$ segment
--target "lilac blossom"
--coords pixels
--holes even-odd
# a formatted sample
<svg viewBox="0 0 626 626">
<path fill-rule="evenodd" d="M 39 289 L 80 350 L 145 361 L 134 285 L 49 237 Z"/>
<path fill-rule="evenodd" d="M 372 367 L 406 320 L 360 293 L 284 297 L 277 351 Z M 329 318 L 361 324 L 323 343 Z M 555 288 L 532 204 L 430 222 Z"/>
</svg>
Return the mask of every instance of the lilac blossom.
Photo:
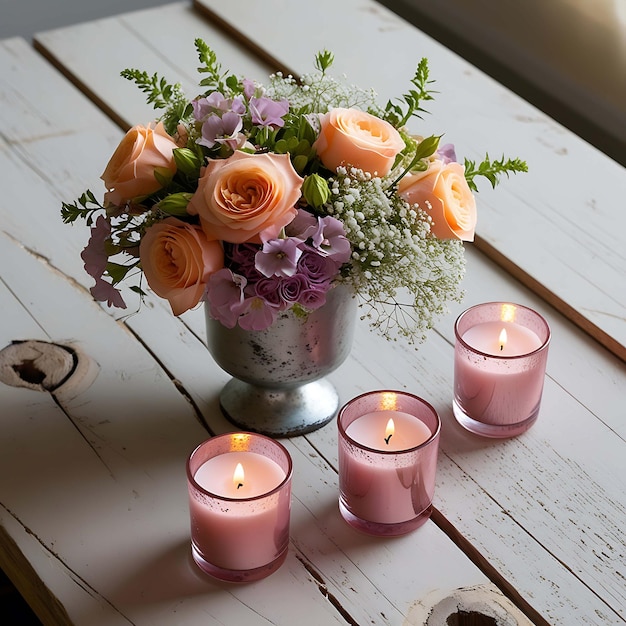
<svg viewBox="0 0 626 626">
<path fill-rule="evenodd" d="M 284 302 L 291 304 L 299 302 L 302 292 L 305 291 L 308 286 L 306 278 L 301 275 L 297 274 L 283 279 L 280 282 L 279 289 L 280 295 Z"/>
<path fill-rule="evenodd" d="M 304 242 L 310 241 L 312 247 L 318 250 L 320 254 L 331 258 L 340 265 L 348 261 L 351 253 L 350 243 L 345 234 L 343 224 L 332 216 L 316 217 L 301 208 L 294 219 L 286 228 L 287 234 Z"/>
<path fill-rule="evenodd" d="M 97 276 L 95 285 L 89 290 L 96 301 L 106 301 L 109 307 L 114 306 L 118 308 L 126 309 L 126 305 L 121 295 L 121 291 L 108 282 Z"/>
<path fill-rule="evenodd" d="M 351 252 L 351 248 L 349 240 L 345 237 L 345 231 L 341 222 L 335 218 L 328 216 L 318 219 L 319 227 L 311 238 L 314 246 L 323 254 L 332 259 L 339 264 L 343 264 L 349 260 Z"/>
<path fill-rule="evenodd" d="M 246 140 L 245 136 L 240 132 L 243 127 L 243 123 L 241 118 L 237 113 L 231 112 L 225 112 L 222 117 L 215 114 L 208 115 L 202 126 L 202 138 L 198 139 L 198 143 L 209 148 L 214 147 L 217 143 L 227 145 L 233 152 L 242 146 Z"/>
<path fill-rule="evenodd" d="M 327 288 L 322 288 L 319 286 L 310 286 L 309 288 L 301 292 L 299 299 L 299 304 L 308 310 L 314 310 L 323 306 L 326 302 Z"/>
<path fill-rule="evenodd" d="M 299 240 L 288 238 L 285 239 L 273 239 L 264 243 L 262 249 L 258 251 L 255 257 L 255 265 L 258 271 L 267 277 L 274 276 L 281 276 L 285 277 L 295 275 L 297 263 L 303 252 L 298 248 Z"/>
<path fill-rule="evenodd" d="M 91 276 L 97 280 L 104 274 L 108 260 L 108 255 L 105 248 L 105 244 L 111 233 L 111 225 L 106 218 L 101 215 L 96 220 L 95 225 L 91 229 L 91 236 L 86 246 L 83 250 L 80 256 L 84 262 L 84 270 Z"/>
<path fill-rule="evenodd" d="M 243 90 L 244 96 L 248 101 L 254 96 L 256 91 L 256 87 L 255 83 L 251 80 L 246 78 L 242 80 Z"/>
<path fill-rule="evenodd" d="M 246 303 L 244 297 L 244 289 L 247 283 L 246 278 L 237 274 L 226 268 L 224 268 L 211 275 L 207 284 L 206 295 L 211 316 L 228 328 L 233 328 L 237 323 L 239 316 L 246 307 Z"/>
<path fill-rule="evenodd" d="M 126 305 L 119 289 L 115 288 L 113 284 L 102 279 L 108 262 L 108 255 L 106 251 L 106 243 L 111 234 L 111 223 L 104 217 L 99 215 L 91 231 L 91 235 L 87 244 L 81 253 L 81 257 L 84 262 L 84 270 L 96 280 L 95 285 L 89 290 L 95 300 L 102 302 L 106 301 L 108 306 L 125 309 Z"/>
<path fill-rule="evenodd" d="M 289 105 L 288 100 L 284 99 L 280 101 L 275 101 L 266 97 L 259 97 L 261 98 L 251 97 L 249 103 L 252 123 L 259 126 L 278 128 L 284 126 L 283 118 L 289 110 Z"/>
<path fill-rule="evenodd" d="M 286 233 L 291 237 L 297 238 L 304 242 L 316 232 L 318 225 L 318 219 L 313 215 L 307 211 L 302 209 L 298 209 L 296 216 L 286 227 Z"/>
<path fill-rule="evenodd" d="M 448 143 L 444 144 L 437 149 L 436 154 L 443 162 L 445 164 L 452 162 L 457 162 L 454 144 Z"/>
<path fill-rule="evenodd" d="M 328 285 L 338 275 L 338 266 L 331 258 L 320 255 L 314 251 L 306 250 L 303 254 L 298 263 L 298 273 L 304 276 L 311 285 L 321 286 L 322 285 Z"/>
<path fill-rule="evenodd" d="M 271 306 L 283 310 L 285 308 L 285 303 L 281 297 L 279 286 L 280 288 L 281 279 L 277 277 L 273 277 L 269 278 L 263 278 L 254 284 L 254 295 L 255 295 L 261 298 Z"/>
<path fill-rule="evenodd" d="M 206 97 L 195 100 L 192 103 L 194 118 L 198 121 L 203 121 L 209 116 L 213 114 L 221 115 L 222 113 L 233 112 L 242 116 L 245 112 L 245 104 L 240 96 L 230 99 L 225 98 L 220 92 L 213 92 Z"/>
<path fill-rule="evenodd" d="M 244 308 L 239 320 L 240 327 L 246 330 L 252 330 L 256 331 L 263 330 L 272 325 L 279 313 L 279 309 L 268 304 L 264 299 L 255 296 L 246 300 L 244 304 Z"/>
</svg>

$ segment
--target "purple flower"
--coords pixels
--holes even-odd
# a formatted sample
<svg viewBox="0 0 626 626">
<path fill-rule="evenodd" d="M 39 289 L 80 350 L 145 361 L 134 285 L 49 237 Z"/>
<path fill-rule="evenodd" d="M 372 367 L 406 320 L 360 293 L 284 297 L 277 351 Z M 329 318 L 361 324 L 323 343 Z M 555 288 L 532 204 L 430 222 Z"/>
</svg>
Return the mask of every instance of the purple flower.
<svg viewBox="0 0 626 626">
<path fill-rule="evenodd" d="M 212 92 L 209 96 L 195 100 L 192 103 L 194 118 L 198 121 L 203 121 L 212 114 L 218 114 L 219 117 L 222 113 L 232 112 L 241 115 L 245 112 L 245 105 L 240 95 L 233 99 L 227 99 L 219 92 Z"/>
<path fill-rule="evenodd" d="M 280 297 L 288 304 L 299 302 L 302 292 L 307 289 L 308 285 L 306 278 L 301 275 L 298 274 L 282 279 L 279 286 Z"/>
<path fill-rule="evenodd" d="M 273 239 L 264 243 L 262 249 L 258 251 L 255 257 L 255 266 L 265 277 L 276 276 L 293 276 L 296 271 L 297 262 L 302 254 L 302 252 L 298 247 L 299 240 L 288 238 L 284 239 Z"/>
<path fill-rule="evenodd" d="M 111 224 L 103 216 L 99 216 L 96 220 L 95 226 L 91 228 L 91 236 L 86 246 L 82 252 L 81 257 L 84 262 L 84 270 L 91 276 L 97 280 L 104 274 L 108 260 L 108 255 L 105 249 L 105 244 L 111 233 Z"/>
<path fill-rule="evenodd" d="M 89 290 L 96 301 L 106 301 L 109 307 L 114 306 L 118 308 L 126 309 L 126 305 L 121 295 L 121 291 L 115 288 L 112 284 L 97 277 L 96 280 L 96 284 Z"/>
<path fill-rule="evenodd" d="M 326 302 L 326 296 L 328 289 L 321 286 L 312 286 L 301 292 L 298 303 L 305 308 L 309 310 L 314 310 L 323 306 Z"/>
<path fill-rule="evenodd" d="M 228 328 L 233 328 L 237 323 L 239 317 L 246 308 L 246 303 L 244 297 L 244 289 L 247 283 L 245 277 L 233 273 L 230 269 L 224 268 L 211 275 L 207 284 L 206 295 L 206 299 L 208 303 L 211 316 Z"/>
<path fill-rule="evenodd" d="M 437 149 L 436 154 L 443 162 L 445 164 L 452 162 L 456 162 L 457 160 L 453 143 L 448 143 L 441 146 Z"/>
<path fill-rule="evenodd" d="M 244 97 L 248 100 L 255 94 L 256 88 L 255 83 L 251 80 L 246 78 L 242 81 Z"/>
<path fill-rule="evenodd" d="M 338 275 L 338 265 L 329 257 L 323 256 L 312 250 L 306 250 L 300 259 L 298 265 L 298 272 L 306 278 L 310 286 L 327 285 Z"/>
<path fill-rule="evenodd" d="M 253 297 L 246 300 L 244 309 L 239 320 L 240 327 L 246 330 L 252 330 L 257 331 L 265 329 L 272 325 L 279 313 L 279 309 L 270 305 L 263 299 L 259 297 Z"/>
<path fill-rule="evenodd" d="M 254 284 L 254 295 L 258 296 L 271 306 L 283 310 L 285 307 L 285 302 L 283 301 L 279 290 L 281 279 L 276 277 L 272 277 L 270 278 L 263 278 Z"/>
<path fill-rule="evenodd" d="M 341 222 L 335 218 L 328 216 L 322 218 L 318 218 L 319 224 L 318 230 L 313 234 L 312 239 L 313 244 L 320 252 L 333 260 L 340 265 L 348 261 L 351 253 L 351 248 L 349 240 L 345 237 L 345 231 Z"/>
<path fill-rule="evenodd" d="M 255 267 L 255 256 L 259 249 L 258 245 L 249 243 L 233 244 L 225 243 L 225 254 L 226 258 L 231 260 L 234 268 L 245 275 L 248 279 L 253 278 L 258 279 L 260 274 Z"/>
<path fill-rule="evenodd" d="M 249 103 L 252 123 L 259 126 L 263 126 L 280 127 L 284 126 L 284 122 L 282 118 L 288 112 L 289 104 L 286 99 L 277 102 L 266 97 L 257 98 L 251 97 Z"/>
<path fill-rule="evenodd" d="M 202 138 L 198 139 L 198 143 L 209 148 L 215 147 L 215 143 L 226 144 L 233 152 L 242 146 L 246 140 L 244 135 L 240 132 L 243 126 L 242 118 L 236 113 L 232 112 L 227 112 L 221 117 L 216 114 L 212 114 L 207 117 L 202 126 Z"/>
<path fill-rule="evenodd" d="M 286 227 L 286 233 L 290 236 L 298 239 L 304 242 L 315 233 L 318 227 L 318 220 L 314 215 L 303 209 L 298 209 L 296 216 Z"/>
<path fill-rule="evenodd" d="M 338 220 L 330 216 L 316 217 L 307 211 L 300 209 L 292 222 L 286 227 L 286 231 L 289 236 L 298 239 L 303 242 L 311 241 L 311 246 L 321 254 L 331 258 L 340 265 L 348 261 L 351 253 L 350 241 L 346 238 L 343 224 Z"/>
</svg>

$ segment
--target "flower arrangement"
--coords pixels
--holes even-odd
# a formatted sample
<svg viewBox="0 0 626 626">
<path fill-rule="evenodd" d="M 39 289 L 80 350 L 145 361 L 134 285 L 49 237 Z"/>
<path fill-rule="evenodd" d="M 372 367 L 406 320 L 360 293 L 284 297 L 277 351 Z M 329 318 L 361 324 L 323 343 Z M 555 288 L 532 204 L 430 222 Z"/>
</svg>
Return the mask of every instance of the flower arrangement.
<svg viewBox="0 0 626 626">
<path fill-rule="evenodd" d="M 463 242 L 473 240 L 477 216 L 474 178 L 484 176 L 495 186 L 500 175 L 527 170 L 525 162 L 514 159 L 457 162 L 452 144 L 440 145 L 440 137 L 411 135 L 406 124 L 423 113 L 422 103 L 433 99 L 427 59 L 421 59 L 408 91 L 399 100 L 380 107 L 373 92 L 340 82 L 328 73 L 334 58 L 327 50 L 317 54 L 314 71 L 297 79 L 276 72 L 265 85 L 223 71 L 213 51 L 199 38 L 195 43 L 200 62 L 202 93 L 190 101 L 178 85 L 130 68 L 121 75 L 135 82 L 162 116 L 148 125 L 131 127 L 101 174 L 106 190 L 102 204 L 89 189 L 74 204 L 63 203 L 62 218 L 67 224 L 83 218 L 91 228 L 91 237 L 81 256 L 86 270 L 95 280 L 91 295 L 110 306 L 127 307 L 117 285 L 139 272 L 140 282 L 130 287 L 143 297 L 142 276 L 155 294 L 168 300 L 175 316 L 207 301 L 211 315 L 225 326 L 256 330 L 268 328 L 282 311 L 304 314 L 323 305 L 328 291 L 341 282 L 350 285 L 373 326 L 389 337 L 398 333 L 410 340 L 421 340 L 450 300 L 458 300 L 465 265 Z"/>
</svg>

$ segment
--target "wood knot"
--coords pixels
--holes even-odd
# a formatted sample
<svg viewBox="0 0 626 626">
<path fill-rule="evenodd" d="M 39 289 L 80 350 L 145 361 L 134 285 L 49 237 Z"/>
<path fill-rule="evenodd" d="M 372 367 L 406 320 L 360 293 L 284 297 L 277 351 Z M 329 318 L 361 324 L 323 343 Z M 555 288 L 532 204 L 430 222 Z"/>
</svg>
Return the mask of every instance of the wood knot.
<svg viewBox="0 0 626 626">
<path fill-rule="evenodd" d="M 95 368 L 92 361 L 72 346 L 59 344 L 37 340 L 26 340 L 13 342 L 0 351 L 0 382 L 15 387 L 22 387 L 38 391 L 55 392 L 62 387 L 76 386 L 74 382 L 80 382 L 83 389 L 85 384 L 90 384 L 95 377 Z"/>
<path fill-rule="evenodd" d="M 452 590 L 446 596 L 444 590 L 437 590 L 416 602 L 409 611 L 405 624 L 423 624 L 427 626 L 532 626 L 532 622 L 507 598 L 492 584 L 486 584 Z"/>
</svg>

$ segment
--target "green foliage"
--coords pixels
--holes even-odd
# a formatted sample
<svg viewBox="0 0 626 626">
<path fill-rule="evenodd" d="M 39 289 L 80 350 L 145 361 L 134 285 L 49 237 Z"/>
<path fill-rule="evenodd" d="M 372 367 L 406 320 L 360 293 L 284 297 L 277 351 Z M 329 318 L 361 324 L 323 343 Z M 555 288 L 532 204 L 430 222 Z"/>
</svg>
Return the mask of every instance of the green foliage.
<svg viewBox="0 0 626 626">
<path fill-rule="evenodd" d="M 106 274 L 111 278 L 114 285 L 119 283 L 124 280 L 130 270 L 136 267 L 137 263 L 130 265 L 125 265 L 109 261 L 106 266 Z"/>
<path fill-rule="evenodd" d="M 481 176 L 488 179 L 494 189 L 498 183 L 500 178 L 503 174 L 509 177 L 510 173 L 528 172 L 527 163 L 519 158 L 507 159 L 503 157 L 498 160 L 492 161 L 486 153 L 484 160 L 477 165 L 475 161 L 465 158 L 464 162 L 465 168 L 465 177 L 470 187 L 473 191 L 479 191 L 474 181 L 474 177 Z"/>
<path fill-rule="evenodd" d="M 315 68 L 325 75 L 326 70 L 333 64 L 334 60 L 334 55 L 328 50 L 325 49 L 317 53 L 315 57 Z"/>
<path fill-rule="evenodd" d="M 171 135 L 175 133 L 177 124 L 190 111 L 187 100 L 179 83 L 173 85 L 167 82 L 165 78 L 161 78 L 155 73 L 151 76 L 145 71 L 128 68 L 121 72 L 122 77 L 134 82 L 142 92 L 147 93 L 147 100 L 156 110 L 165 109 L 162 119 L 166 131 Z"/>
<path fill-rule="evenodd" d="M 221 64 L 218 62 L 216 53 L 200 38 L 195 38 L 195 45 L 201 65 L 197 69 L 200 74 L 206 74 L 208 75 L 199 82 L 200 86 L 207 88 L 205 93 L 217 91 L 225 95 L 230 92 L 232 94 L 241 92 L 242 90 L 239 79 L 234 75 L 225 72 L 221 73 Z"/>
<path fill-rule="evenodd" d="M 404 126 L 413 115 L 421 118 L 420 113 L 428 112 L 420 106 L 422 101 L 427 101 L 434 100 L 435 91 L 432 91 L 427 87 L 435 81 L 429 80 L 429 73 L 428 60 L 423 57 L 418 64 L 415 74 L 411 80 L 413 88 L 403 95 L 400 101 L 406 106 L 406 111 L 401 104 L 395 104 L 391 100 L 387 102 L 384 113 L 384 119 L 393 125 L 397 128 Z"/>
<path fill-rule="evenodd" d="M 411 171 L 424 171 L 427 169 L 428 165 L 427 159 L 434 154 L 438 147 L 441 136 L 429 136 L 418 143 L 413 157 L 409 164 L 395 180 L 392 184 L 392 187 L 396 185 L 403 177 Z M 404 158 L 402 154 L 397 158 L 401 159 Z"/>
<path fill-rule="evenodd" d="M 94 219 L 94 213 L 104 209 L 104 208 L 98 201 L 90 190 L 87 190 L 79 197 L 77 201 L 71 204 L 63 202 L 61 212 L 62 221 L 65 223 L 74 223 L 78 218 L 86 220 L 87 226 L 92 226 Z"/>
</svg>

